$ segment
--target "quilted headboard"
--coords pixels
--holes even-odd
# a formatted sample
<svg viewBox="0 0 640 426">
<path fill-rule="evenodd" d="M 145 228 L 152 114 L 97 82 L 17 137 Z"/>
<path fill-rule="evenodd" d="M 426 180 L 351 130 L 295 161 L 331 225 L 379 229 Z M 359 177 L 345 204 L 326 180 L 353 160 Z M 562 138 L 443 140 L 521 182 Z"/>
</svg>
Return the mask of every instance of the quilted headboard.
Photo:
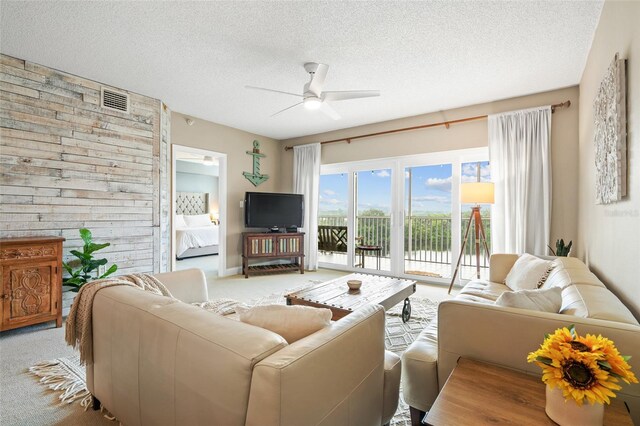
<svg viewBox="0 0 640 426">
<path fill-rule="evenodd" d="M 176 214 L 192 215 L 205 214 L 209 212 L 209 193 L 180 192 L 176 192 Z"/>
</svg>

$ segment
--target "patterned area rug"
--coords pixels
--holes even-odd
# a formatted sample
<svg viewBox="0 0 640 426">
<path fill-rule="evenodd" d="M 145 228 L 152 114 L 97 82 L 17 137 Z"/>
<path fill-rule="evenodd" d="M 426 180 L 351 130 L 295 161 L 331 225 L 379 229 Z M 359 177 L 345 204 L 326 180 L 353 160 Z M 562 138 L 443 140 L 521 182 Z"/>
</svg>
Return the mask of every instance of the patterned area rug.
<svg viewBox="0 0 640 426">
<path fill-rule="evenodd" d="M 400 356 L 407 348 L 437 315 L 438 303 L 425 298 L 410 297 L 412 310 L 410 321 L 403 323 L 401 313 L 403 304 L 399 304 L 386 313 L 386 324 L 385 341 L 386 349 Z M 401 381 L 400 388 L 400 398 L 398 408 L 391 422 L 391 425 L 400 426 L 411 426 L 409 407 L 404 401 L 402 393 L 403 385 Z"/>
<path fill-rule="evenodd" d="M 80 399 L 81 405 L 86 410 L 90 404 L 90 396 L 86 387 L 85 368 L 79 365 L 79 356 L 72 356 L 39 363 L 29 368 L 29 372 L 40 378 L 40 382 L 52 390 L 60 392 L 59 399 L 64 403 L 71 403 Z M 386 313 L 386 321 L 385 342 L 386 348 L 400 356 L 419 334 L 435 317 L 437 313 L 437 303 L 425 298 L 410 297 L 412 307 L 411 318 L 406 324 L 402 322 L 401 313 L 403 304 L 400 303 Z M 284 295 L 318 283 L 314 280 L 309 283 L 301 287 L 273 294 L 253 301 L 247 304 L 253 306 L 272 304 L 285 304 Z M 409 407 L 404 401 L 400 390 L 400 399 L 398 409 L 390 424 L 396 426 L 411 426 Z M 229 299 L 224 299 L 220 305 L 226 310 L 232 309 Z"/>
<path fill-rule="evenodd" d="M 29 372 L 40 378 L 40 383 L 46 385 L 49 389 L 62 392 L 59 396 L 60 402 L 69 404 L 79 399 L 82 406 L 86 408 L 90 403 L 91 399 L 90 394 L 86 387 L 86 372 L 85 367 L 80 365 L 80 353 L 67 358 L 60 358 L 50 361 L 41 362 L 29 368 Z"/>
</svg>

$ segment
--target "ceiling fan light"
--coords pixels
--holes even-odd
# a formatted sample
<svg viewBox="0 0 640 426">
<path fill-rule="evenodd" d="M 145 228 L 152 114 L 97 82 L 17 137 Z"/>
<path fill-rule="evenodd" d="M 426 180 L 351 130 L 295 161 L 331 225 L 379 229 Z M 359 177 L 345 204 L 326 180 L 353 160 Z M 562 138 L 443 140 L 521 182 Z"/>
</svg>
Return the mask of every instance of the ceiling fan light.
<svg viewBox="0 0 640 426">
<path fill-rule="evenodd" d="M 322 101 L 317 97 L 308 97 L 303 100 L 303 104 L 306 109 L 311 110 L 315 110 L 319 109 L 322 103 Z"/>
</svg>

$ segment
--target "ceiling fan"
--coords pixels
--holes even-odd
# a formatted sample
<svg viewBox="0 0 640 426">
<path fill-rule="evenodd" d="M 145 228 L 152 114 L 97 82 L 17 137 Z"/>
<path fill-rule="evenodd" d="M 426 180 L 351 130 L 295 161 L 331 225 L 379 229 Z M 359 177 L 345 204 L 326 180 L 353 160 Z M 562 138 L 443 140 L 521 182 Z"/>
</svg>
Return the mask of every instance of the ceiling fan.
<svg viewBox="0 0 640 426">
<path fill-rule="evenodd" d="M 302 98 L 302 101 L 281 110 L 271 115 L 272 117 L 299 105 L 303 105 L 306 109 L 313 110 L 319 110 L 335 120 L 341 119 L 340 115 L 330 106 L 329 102 L 380 96 L 380 92 L 376 90 L 329 91 L 322 91 L 329 65 L 311 62 L 304 64 L 304 68 L 310 75 L 310 81 L 304 85 L 302 94 L 298 94 L 284 91 L 246 85 L 245 88 L 285 94 Z"/>
</svg>

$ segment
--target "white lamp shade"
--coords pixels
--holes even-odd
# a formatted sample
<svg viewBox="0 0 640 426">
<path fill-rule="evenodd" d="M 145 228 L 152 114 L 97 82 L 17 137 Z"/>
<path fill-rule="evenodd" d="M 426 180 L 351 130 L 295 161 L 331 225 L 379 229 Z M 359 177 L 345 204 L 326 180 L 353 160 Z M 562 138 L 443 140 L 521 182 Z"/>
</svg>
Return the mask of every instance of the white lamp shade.
<svg viewBox="0 0 640 426">
<path fill-rule="evenodd" d="M 462 203 L 485 204 L 494 204 L 494 184 L 491 182 L 472 182 L 470 183 L 462 183 L 460 186 L 460 198 Z"/>
</svg>

